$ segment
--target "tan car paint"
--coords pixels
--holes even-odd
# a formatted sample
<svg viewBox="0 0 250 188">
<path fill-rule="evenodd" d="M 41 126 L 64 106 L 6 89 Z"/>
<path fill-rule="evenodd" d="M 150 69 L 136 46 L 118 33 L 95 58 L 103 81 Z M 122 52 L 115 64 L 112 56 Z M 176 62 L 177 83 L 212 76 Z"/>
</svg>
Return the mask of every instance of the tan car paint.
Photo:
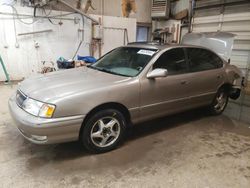
<svg viewBox="0 0 250 188">
<path fill-rule="evenodd" d="M 10 99 L 9 104 L 12 116 L 17 121 L 17 125 L 20 131 L 26 131 L 26 138 L 33 142 L 40 143 L 31 139 L 32 132 L 39 135 L 48 134 L 48 140 L 41 143 L 54 143 L 77 140 L 79 135 L 79 131 L 86 116 L 95 108 L 101 105 L 109 103 L 120 104 L 129 111 L 132 123 L 136 123 L 201 106 L 207 105 L 211 103 L 219 87 L 226 83 L 233 85 L 235 82 L 234 74 L 240 74 L 239 70 L 236 67 L 229 65 L 225 62 L 223 68 L 193 73 L 188 73 L 177 75 L 170 75 L 166 77 L 153 79 L 147 78 L 147 74 L 152 71 L 152 66 L 162 53 L 173 48 L 187 48 L 191 46 L 170 45 L 162 46 L 135 44 L 137 45 L 127 45 L 132 48 L 135 47 L 157 49 L 159 50 L 140 74 L 136 77 L 125 77 L 102 72 L 85 67 L 41 75 L 27 79 L 20 84 L 19 89 L 29 97 L 44 102 L 55 104 L 56 108 L 54 115 L 51 119 L 45 120 L 28 114 L 18 107 L 15 103 L 15 95 Z M 72 122 L 74 125 L 74 132 L 68 133 Z M 242 77 L 239 75 L 238 81 Z M 60 129 L 60 125 L 65 127 Z"/>
</svg>

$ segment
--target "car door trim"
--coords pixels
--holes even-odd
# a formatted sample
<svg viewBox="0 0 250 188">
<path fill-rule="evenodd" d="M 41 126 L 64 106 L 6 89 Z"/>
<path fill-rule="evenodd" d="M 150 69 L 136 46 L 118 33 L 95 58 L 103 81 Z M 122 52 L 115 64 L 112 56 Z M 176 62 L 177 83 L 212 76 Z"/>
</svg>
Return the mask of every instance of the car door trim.
<svg viewBox="0 0 250 188">
<path fill-rule="evenodd" d="M 192 99 L 193 98 L 200 97 L 208 95 L 213 95 L 217 93 L 215 92 L 209 92 L 205 93 L 193 96 L 181 98 L 179 99 L 174 99 L 163 102 L 155 103 L 139 107 L 141 108 L 139 109 L 142 109 L 150 107 L 159 105 L 166 104 L 179 101 L 184 100 Z"/>
</svg>

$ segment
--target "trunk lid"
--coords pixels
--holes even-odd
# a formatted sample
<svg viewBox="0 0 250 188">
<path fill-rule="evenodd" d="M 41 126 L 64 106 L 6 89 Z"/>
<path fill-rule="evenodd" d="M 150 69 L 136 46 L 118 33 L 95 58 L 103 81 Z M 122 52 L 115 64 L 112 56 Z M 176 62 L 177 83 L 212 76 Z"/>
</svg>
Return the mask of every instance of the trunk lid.
<svg viewBox="0 0 250 188">
<path fill-rule="evenodd" d="M 215 52 L 219 55 L 224 59 L 228 61 L 231 57 L 234 41 L 234 39 L 235 35 L 230 33 L 224 32 L 208 32 L 204 33 L 189 33 L 183 36 L 182 43 L 182 44 L 193 45 L 201 46 L 210 49 Z"/>
</svg>

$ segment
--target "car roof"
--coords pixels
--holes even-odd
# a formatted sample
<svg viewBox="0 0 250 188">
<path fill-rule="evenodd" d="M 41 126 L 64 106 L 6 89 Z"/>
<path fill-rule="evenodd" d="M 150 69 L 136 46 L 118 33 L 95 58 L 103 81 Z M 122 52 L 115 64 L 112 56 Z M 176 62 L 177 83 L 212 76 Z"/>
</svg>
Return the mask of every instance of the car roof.
<svg viewBox="0 0 250 188">
<path fill-rule="evenodd" d="M 212 50 L 208 48 L 201 46 L 196 45 L 182 44 L 173 44 L 175 43 L 170 44 L 155 42 L 132 42 L 134 43 L 129 43 L 125 46 L 123 47 L 128 47 L 141 48 L 157 50 L 161 51 L 162 50 L 173 47 L 190 48 L 196 48 L 205 49 L 214 53 L 224 61 L 225 61 L 222 57 Z"/>
<path fill-rule="evenodd" d="M 172 47 L 189 47 L 202 48 L 207 49 L 205 48 L 200 46 L 190 45 L 174 44 L 163 43 L 155 42 L 134 42 L 132 43 L 128 43 L 126 47 L 132 47 L 145 48 L 150 49 L 161 50 Z"/>
</svg>

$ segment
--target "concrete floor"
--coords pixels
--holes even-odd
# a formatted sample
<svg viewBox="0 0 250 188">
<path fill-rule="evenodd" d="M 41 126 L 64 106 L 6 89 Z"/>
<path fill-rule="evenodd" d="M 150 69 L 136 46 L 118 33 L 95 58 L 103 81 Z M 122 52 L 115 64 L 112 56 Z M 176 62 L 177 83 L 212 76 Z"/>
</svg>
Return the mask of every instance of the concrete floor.
<svg viewBox="0 0 250 188">
<path fill-rule="evenodd" d="M 142 124 L 130 129 L 127 141 L 117 150 L 105 154 L 95 155 L 89 154 L 81 148 L 78 143 L 72 143 L 44 146 L 40 146 L 32 144 L 23 139 L 16 129 L 14 124 L 8 113 L 7 102 L 9 96 L 14 91 L 15 87 L 0 85 L 0 99 L 1 103 L 0 114 L 0 187 L 93 187 L 193 187 L 244 188 L 250 188 L 250 130 L 249 125 L 243 124 L 232 120 L 225 116 L 211 117 L 207 116 L 203 111 L 199 110 L 192 111 Z"/>
</svg>

